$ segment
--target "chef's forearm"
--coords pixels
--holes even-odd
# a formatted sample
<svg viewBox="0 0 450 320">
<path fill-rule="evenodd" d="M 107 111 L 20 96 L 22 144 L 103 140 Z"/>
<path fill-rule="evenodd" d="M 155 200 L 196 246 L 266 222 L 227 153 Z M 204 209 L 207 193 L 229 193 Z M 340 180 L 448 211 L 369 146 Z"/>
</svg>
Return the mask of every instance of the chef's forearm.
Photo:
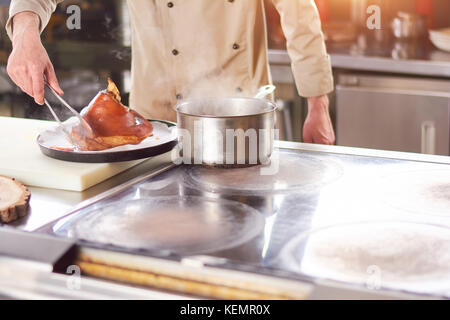
<svg viewBox="0 0 450 320">
<path fill-rule="evenodd" d="M 45 14 L 39 11 L 35 5 L 40 3 L 48 5 L 48 10 L 52 10 L 51 2 L 56 6 L 56 1 L 32 0 L 23 1 L 21 0 L 12 0 L 10 11 L 10 16 L 6 28 L 13 43 L 13 49 L 9 56 L 6 70 L 12 81 L 39 104 L 44 104 L 44 76 L 52 88 L 61 95 L 63 92 L 59 86 L 53 66 L 44 47 L 41 42 L 40 33 L 42 30 L 44 18 L 46 24 L 48 20 Z M 50 16 L 51 12 L 47 15 Z"/>
<path fill-rule="evenodd" d="M 9 13 L 9 18 L 5 26 L 7 33 L 11 40 L 13 40 L 13 21 L 18 14 L 26 12 L 34 13 L 39 17 L 39 21 L 38 29 L 40 33 L 44 29 L 48 22 L 58 3 L 62 2 L 62 0 L 12 0 L 10 4 Z"/>
<path fill-rule="evenodd" d="M 331 119 L 329 113 L 329 100 L 327 95 L 321 95 L 323 96 L 308 98 L 308 114 L 304 123 L 303 128 L 303 141 L 307 143 L 315 143 L 331 145 L 335 143 L 335 136 Z"/>
<path fill-rule="evenodd" d="M 14 46 L 26 36 L 30 40 L 34 39 L 35 40 L 40 41 L 40 35 L 39 31 L 40 19 L 36 13 L 28 11 L 24 11 L 26 12 L 21 12 L 15 15 L 12 20 L 12 42 Z"/>
<path fill-rule="evenodd" d="M 321 28 L 320 18 L 313 0 L 272 0 L 281 16 L 281 22 L 283 30 L 287 40 L 287 49 L 292 62 L 292 68 L 298 91 L 301 96 L 306 97 L 318 97 L 332 92 L 334 88 L 330 59 L 327 53 Z"/>
<path fill-rule="evenodd" d="M 328 113 L 329 111 L 329 100 L 327 95 L 322 95 L 320 96 L 307 98 L 308 102 L 308 108 L 309 112 L 315 111 Z"/>
</svg>

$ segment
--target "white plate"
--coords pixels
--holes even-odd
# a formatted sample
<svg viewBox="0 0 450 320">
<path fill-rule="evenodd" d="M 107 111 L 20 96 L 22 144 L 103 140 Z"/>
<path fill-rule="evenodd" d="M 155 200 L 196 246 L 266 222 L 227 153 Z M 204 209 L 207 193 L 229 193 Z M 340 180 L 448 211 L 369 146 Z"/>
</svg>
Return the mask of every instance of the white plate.
<svg viewBox="0 0 450 320">
<path fill-rule="evenodd" d="M 175 124 L 169 122 L 156 120 L 150 120 L 153 127 L 153 135 L 147 138 L 137 145 L 125 145 L 105 150 L 97 151 L 75 151 L 61 150 L 58 148 L 69 148 L 73 145 L 68 141 L 60 127 L 56 125 L 55 128 L 43 132 L 38 136 L 37 140 L 42 152 L 47 156 L 61 160 L 77 162 L 84 162 L 97 163 L 127 161 L 141 159 L 158 155 L 170 151 L 177 143 L 177 133 Z M 73 126 L 78 124 L 78 120 L 74 116 L 63 123 L 65 127 L 70 133 Z"/>
</svg>

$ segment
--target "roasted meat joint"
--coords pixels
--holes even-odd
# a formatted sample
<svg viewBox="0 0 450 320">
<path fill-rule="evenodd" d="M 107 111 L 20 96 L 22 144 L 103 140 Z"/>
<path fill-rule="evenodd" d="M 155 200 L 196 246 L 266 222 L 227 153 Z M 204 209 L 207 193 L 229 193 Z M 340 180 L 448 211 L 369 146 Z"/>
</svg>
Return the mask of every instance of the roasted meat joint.
<svg viewBox="0 0 450 320">
<path fill-rule="evenodd" d="M 82 113 L 82 116 L 92 130 L 92 135 L 85 134 L 85 129 L 81 123 L 72 129 L 72 134 L 76 140 L 81 150 L 92 151 L 104 150 L 127 144 L 137 144 L 148 137 L 153 136 L 153 125 L 138 113 L 130 108 L 125 106 L 121 102 L 121 97 L 118 89 L 112 80 L 108 79 L 108 88 L 98 93 L 88 106 Z"/>
</svg>

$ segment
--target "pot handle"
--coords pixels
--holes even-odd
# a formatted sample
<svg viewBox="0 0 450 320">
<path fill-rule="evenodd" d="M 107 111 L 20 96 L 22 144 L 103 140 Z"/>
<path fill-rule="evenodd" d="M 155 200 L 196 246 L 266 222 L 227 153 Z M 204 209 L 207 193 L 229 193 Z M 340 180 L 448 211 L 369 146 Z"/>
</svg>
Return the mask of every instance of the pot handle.
<svg viewBox="0 0 450 320">
<path fill-rule="evenodd" d="M 266 85 L 259 88 L 257 94 L 253 97 L 259 99 L 263 99 L 275 91 L 276 87 L 273 85 Z"/>
</svg>

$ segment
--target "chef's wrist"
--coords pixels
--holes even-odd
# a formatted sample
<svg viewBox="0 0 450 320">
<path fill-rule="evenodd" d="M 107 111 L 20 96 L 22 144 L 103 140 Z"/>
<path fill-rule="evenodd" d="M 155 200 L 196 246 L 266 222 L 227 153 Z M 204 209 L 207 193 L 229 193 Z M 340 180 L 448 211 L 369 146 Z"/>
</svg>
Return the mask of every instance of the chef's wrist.
<svg viewBox="0 0 450 320">
<path fill-rule="evenodd" d="M 327 95 L 321 95 L 323 96 L 311 97 L 307 98 L 308 102 L 308 109 L 309 113 L 320 112 L 324 112 L 328 113 L 329 111 L 329 100 Z"/>
<path fill-rule="evenodd" d="M 16 14 L 13 18 L 12 23 L 13 32 L 12 37 L 12 41 L 13 47 L 18 43 L 26 38 L 27 41 L 40 41 L 40 34 L 39 30 L 40 24 L 40 20 L 39 16 L 35 13 L 30 11 L 25 11 Z"/>
</svg>

